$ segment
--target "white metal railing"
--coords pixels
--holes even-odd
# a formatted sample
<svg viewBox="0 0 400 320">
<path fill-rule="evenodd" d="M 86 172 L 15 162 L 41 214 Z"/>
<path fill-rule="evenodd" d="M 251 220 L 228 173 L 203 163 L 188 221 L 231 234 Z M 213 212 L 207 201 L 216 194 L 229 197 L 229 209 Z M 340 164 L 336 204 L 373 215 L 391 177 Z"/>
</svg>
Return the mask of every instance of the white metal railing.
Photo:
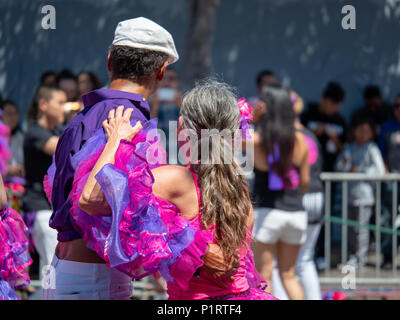
<svg viewBox="0 0 400 320">
<path fill-rule="evenodd" d="M 375 253 L 376 264 L 375 271 L 375 277 L 357 278 L 357 282 L 361 284 L 400 284 L 400 281 L 397 270 L 397 237 L 400 233 L 395 226 L 398 213 L 398 183 L 400 180 L 400 174 L 394 173 L 382 175 L 371 175 L 363 173 L 329 173 L 325 172 L 320 175 L 325 184 L 325 238 L 324 242 L 325 252 L 325 277 L 321 279 L 321 283 L 337 283 L 338 279 L 331 277 L 331 223 L 337 223 L 341 224 L 341 261 L 343 266 L 347 260 L 348 248 L 347 234 L 349 226 L 364 228 L 375 231 L 375 242 L 376 240 Z M 348 220 L 348 183 L 351 181 L 362 181 L 375 183 L 375 225 L 363 224 L 359 221 L 354 221 Z M 392 277 L 381 278 L 381 265 L 380 261 L 381 251 L 381 233 L 392 234 Z M 382 204 L 381 201 L 381 182 L 392 183 L 392 228 L 381 227 Z M 332 183 L 342 183 L 342 216 L 339 218 L 331 215 L 331 211 Z"/>
</svg>

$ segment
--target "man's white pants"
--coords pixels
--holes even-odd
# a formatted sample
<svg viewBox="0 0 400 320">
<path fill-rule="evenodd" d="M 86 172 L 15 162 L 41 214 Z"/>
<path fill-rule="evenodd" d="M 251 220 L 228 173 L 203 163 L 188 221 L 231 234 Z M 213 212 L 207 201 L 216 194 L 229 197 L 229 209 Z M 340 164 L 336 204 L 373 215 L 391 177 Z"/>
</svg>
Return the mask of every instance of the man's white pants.
<svg viewBox="0 0 400 320">
<path fill-rule="evenodd" d="M 60 260 L 54 255 L 51 265 L 43 281 L 43 300 L 127 300 L 131 297 L 133 288 L 132 283 L 132 278 L 113 268 L 108 268 L 106 264 L 96 263 L 87 263 L 64 260 Z"/>
<path fill-rule="evenodd" d="M 57 245 L 57 231 L 49 226 L 49 223 L 52 212 L 51 210 L 39 210 L 36 215 L 33 227 L 32 236 L 35 248 L 39 254 L 40 260 L 40 270 L 39 275 L 42 280 L 42 273 L 43 267 L 50 265 Z"/>
</svg>

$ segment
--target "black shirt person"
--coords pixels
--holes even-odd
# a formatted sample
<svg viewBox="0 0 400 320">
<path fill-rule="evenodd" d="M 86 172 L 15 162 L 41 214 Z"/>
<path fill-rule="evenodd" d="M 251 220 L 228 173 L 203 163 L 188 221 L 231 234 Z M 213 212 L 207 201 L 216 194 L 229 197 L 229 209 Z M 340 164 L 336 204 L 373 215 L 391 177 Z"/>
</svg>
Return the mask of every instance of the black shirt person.
<svg viewBox="0 0 400 320">
<path fill-rule="evenodd" d="M 26 193 L 23 199 L 24 218 L 28 226 L 32 228 L 32 236 L 35 247 L 39 254 L 41 267 L 50 264 L 57 242 L 57 232 L 49 226 L 49 220 L 52 213 L 51 207 L 46 197 L 43 186 L 43 180 L 48 168 L 51 164 L 53 155 L 55 152 L 59 137 L 55 133 L 56 126 L 64 121 L 64 105 L 67 99 L 65 92 L 55 86 L 42 85 L 38 88 L 34 96 L 32 104 L 29 110 L 30 125 L 25 135 L 24 142 L 24 161 L 26 176 Z"/>
<path fill-rule="evenodd" d="M 322 149 L 323 165 L 323 171 L 332 172 L 334 168 L 335 161 L 337 156 L 341 151 L 346 140 L 346 123 L 344 119 L 339 113 L 340 106 L 345 96 L 345 91 L 338 82 L 330 82 L 325 88 L 322 95 L 320 104 L 311 103 L 308 108 L 300 117 L 302 124 L 314 133 L 317 137 Z"/>
</svg>

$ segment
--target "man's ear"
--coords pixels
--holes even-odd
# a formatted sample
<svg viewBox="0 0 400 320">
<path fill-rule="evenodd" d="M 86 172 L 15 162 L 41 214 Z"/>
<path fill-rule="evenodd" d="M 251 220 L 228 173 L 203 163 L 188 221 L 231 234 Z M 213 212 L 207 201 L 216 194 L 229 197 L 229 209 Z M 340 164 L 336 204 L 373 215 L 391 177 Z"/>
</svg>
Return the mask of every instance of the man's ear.
<svg viewBox="0 0 400 320">
<path fill-rule="evenodd" d="M 157 80 L 159 81 L 163 80 L 165 73 L 165 71 L 168 65 L 168 61 L 165 61 L 163 65 L 161 67 L 157 75 Z"/>
<path fill-rule="evenodd" d="M 40 111 L 45 112 L 47 109 L 48 105 L 47 101 L 43 98 L 39 100 L 38 105 L 38 111 Z"/>
<path fill-rule="evenodd" d="M 109 72 L 111 72 L 111 68 L 110 57 L 110 53 L 108 53 L 107 60 L 107 68 Z"/>
</svg>

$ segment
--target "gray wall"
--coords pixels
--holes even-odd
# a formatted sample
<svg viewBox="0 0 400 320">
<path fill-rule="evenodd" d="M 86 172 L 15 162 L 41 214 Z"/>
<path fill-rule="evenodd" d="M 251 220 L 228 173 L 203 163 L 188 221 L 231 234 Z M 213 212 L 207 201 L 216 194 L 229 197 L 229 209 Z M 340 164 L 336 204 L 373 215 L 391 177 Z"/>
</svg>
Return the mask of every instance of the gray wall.
<svg viewBox="0 0 400 320">
<path fill-rule="evenodd" d="M 253 0 L 222 0 L 218 12 L 213 51 L 213 72 L 238 88 L 241 96 L 254 95 L 254 77 L 259 70 L 265 68 L 274 70 L 282 81 L 297 91 L 307 100 L 317 100 L 325 84 L 332 79 L 341 82 L 347 91 L 347 97 L 341 111 L 345 116 L 362 104 L 362 88 L 370 83 L 381 85 L 386 99 L 391 100 L 400 90 L 400 0 Z M 7 0 L 0 0 L 0 91 L 3 96 L 16 100 L 22 110 L 26 109 L 41 73 L 49 69 L 57 70 L 67 67 L 78 73 L 83 69 L 92 70 L 99 74 L 103 81 L 107 82 L 106 55 L 118 21 L 138 16 L 145 16 L 158 22 L 173 34 L 179 53 L 183 54 L 183 44 L 187 23 L 187 0 L 134 0 L 130 1 L 114 0 Z M 56 30 L 41 30 L 41 6 L 52 3 L 57 9 Z M 341 26 L 341 6 L 350 3 L 356 7 L 357 30 L 343 30 Z M 175 65 L 179 71 L 181 64 Z"/>
</svg>

